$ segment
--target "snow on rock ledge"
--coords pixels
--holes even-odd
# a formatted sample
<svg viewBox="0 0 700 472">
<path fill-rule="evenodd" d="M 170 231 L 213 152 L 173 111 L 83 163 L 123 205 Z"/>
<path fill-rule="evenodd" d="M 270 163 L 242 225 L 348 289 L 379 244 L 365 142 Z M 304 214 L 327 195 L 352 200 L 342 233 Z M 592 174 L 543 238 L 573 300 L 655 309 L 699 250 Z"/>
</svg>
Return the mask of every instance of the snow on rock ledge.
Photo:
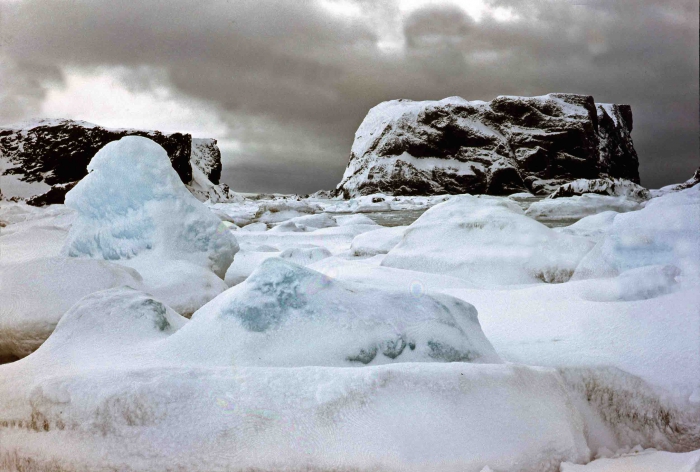
<svg viewBox="0 0 700 472">
<path fill-rule="evenodd" d="M 356 132 L 348 166 L 337 191 L 348 197 L 379 192 L 395 195 L 417 195 L 474 193 L 507 194 L 528 190 L 534 193 L 547 193 L 558 185 L 577 178 L 619 177 L 639 182 L 638 162 L 631 138 L 632 112 L 628 105 L 596 104 L 591 96 L 568 94 L 550 94 L 538 97 L 500 96 L 490 102 L 464 100 L 458 96 L 436 101 L 393 100 L 381 103 L 371 109 Z"/>
<path fill-rule="evenodd" d="M 698 168 L 692 177 L 683 183 L 670 185 L 663 187 L 659 189 L 651 190 L 652 197 L 659 197 L 669 193 L 677 192 L 683 190 L 693 187 L 700 184 L 700 168 Z"/>
<path fill-rule="evenodd" d="M 164 149 L 149 139 L 141 137 L 126 137 L 107 145 L 97 153 L 88 166 L 89 174 L 66 195 L 66 206 L 77 210 L 78 214 L 65 244 L 64 253 L 70 256 L 83 256 L 115 260 L 128 259 L 144 254 L 152 255 L 156 262 L 167 260 L 183 260 L 210 270 L 222 279 L 238 248 L 236 240 L 219 219 L 189 193 L 172 167 Z"/>
<path fill-rule="evenodd" d="M 651 198 L 651 193 L 645 188 L 633 182 L 622 179 L 613 179 L 606 178 L 602 179 L 579 179 L 560 186 L 546 198 L 554 199 L 555 198 L 568 197 L 590 193 L 612 196 L 621 196 L 641 201 L 647 200 Z"/>
</svg>

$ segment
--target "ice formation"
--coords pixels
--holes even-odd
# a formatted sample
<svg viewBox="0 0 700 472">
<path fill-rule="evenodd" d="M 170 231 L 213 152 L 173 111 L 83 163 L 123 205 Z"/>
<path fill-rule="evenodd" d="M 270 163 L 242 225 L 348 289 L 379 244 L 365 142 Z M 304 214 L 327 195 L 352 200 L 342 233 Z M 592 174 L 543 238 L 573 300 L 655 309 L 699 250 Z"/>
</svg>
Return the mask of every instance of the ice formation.
<svg viewBox="0 0 700 472">
<path fill-rule="evenodd" d="M 181 346 L 174 350 L 184 352 L 186 345 L 196 338 L 202 346 L 190 356 L 207 362 L 226 362 L 235 358 L 237 365 L 278 366 L 343 366 L 405 362 L 499 362 L 498 357 L 482 333 L 478 323 L 476 310 L 468 304 L 449 297 L 433 294 L 377 289 L 334 280 L 322 274 L 279 258 L 268 258 L 241 284 L 221 295 L 195 313 L 192 318 L 193 322 L 180 335 Z"/>
<path fill-rule="evenodd" d="M 164 150 L 150 139 L 139 137 L 126 137 L 109 143 L 94 156 L 88 167 L 89 174 L 66 195 L 66 206 L 77 210 L 78 216 L 71 229 L 64 251 L 67 255 L 77 257 L 81 256 L 117 260 L 128 259 L 147 253 L 157 260 L 183 260 L 209 269 L 223 279 L 238 247 L 235 239 L 218 218 L 208 210 L 188 192 L 172 167 Z"/>
<path fill-rule="evenodd" d="M 564 184 L 559 187 L 546 198 L 551 199 L 565 197 L 570 197 L 576 195 L 591 194 L 596 194 L 614 196 L 621 196 L 642 201 L 647 200 L 652 197 L 648 189 L 628 180 L 622 179 L 602 178 L 604 179 L 578 179 Z"/>
<path fill-rule="evenodd" d="M 627 270 L 647 266 L 670 265 L 678 268 L 684 278 L 696 280 L 700 278 L 700 193 L 700 185 L 653 199 L 640 211 L 620 214 L 615 217 L 605 238 L 589 253 L 576 270 L 575 278 L 605 277 L 616 276 Z"/>
</svg>

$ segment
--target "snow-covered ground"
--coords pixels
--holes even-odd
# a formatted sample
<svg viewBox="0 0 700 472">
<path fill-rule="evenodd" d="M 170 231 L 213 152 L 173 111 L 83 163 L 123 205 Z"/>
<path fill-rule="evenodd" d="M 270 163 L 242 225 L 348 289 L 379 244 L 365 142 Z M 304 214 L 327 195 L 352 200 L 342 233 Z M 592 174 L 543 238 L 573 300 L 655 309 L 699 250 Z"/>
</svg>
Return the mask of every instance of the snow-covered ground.
<svg viewBox="0 0 700 472">
<path fill-rule="evenodd" d="M 687 188 L 645 201 L 624 196 L 584 195 L 543 200 L 525 194 L 508 197 L 443 196 L 419 197 L 365 196 L 349 200 L 275 195 L 243 195 L 233 203 L 201 203 L 189 194 L 160 150 L 143 138 L 125 138 L 106 147 L 93 160 L 91 174 L 68 194 L 67 204 L 38 208 L 19 203 L 0 202 L 0 361 L 0 457 L 1 470 L 216 470 L 561 471 L 698 471 L 700 455 L 700 186 Z"/>
</svg>

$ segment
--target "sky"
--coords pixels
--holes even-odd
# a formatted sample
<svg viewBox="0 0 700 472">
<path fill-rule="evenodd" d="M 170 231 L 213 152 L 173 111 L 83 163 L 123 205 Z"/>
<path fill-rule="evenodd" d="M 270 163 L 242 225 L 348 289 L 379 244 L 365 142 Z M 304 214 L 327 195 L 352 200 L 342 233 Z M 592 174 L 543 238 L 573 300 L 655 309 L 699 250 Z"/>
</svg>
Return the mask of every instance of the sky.
<svg viewBox="0 0 700 472">
<path fill-rule="evenodd" d="M 456 96 L 489 101 L 499 95 L 540 95 L 551 92 L 592 94 L 597 101 L 632 104 L 634 119 L 633 139 L 640 159 L 641 184 L 653 188 L 687 179 L 700 164 L 698 113 L 698 0 L 231 0 L 196 1 L 154 0 L 116 3 L 110 0 L 0 0 L 0 125 L 40 117 L 81 119 L 109 127 L 129 127 L 187 132 L 196 137 L 216 137 L 222 150 L 223 180 L 236 191 L 302 193 L 334 188 L 343 175 L 355 132 L 368 110 L 382 101 L 400 98 L 427 100 Z"/>
</svg>

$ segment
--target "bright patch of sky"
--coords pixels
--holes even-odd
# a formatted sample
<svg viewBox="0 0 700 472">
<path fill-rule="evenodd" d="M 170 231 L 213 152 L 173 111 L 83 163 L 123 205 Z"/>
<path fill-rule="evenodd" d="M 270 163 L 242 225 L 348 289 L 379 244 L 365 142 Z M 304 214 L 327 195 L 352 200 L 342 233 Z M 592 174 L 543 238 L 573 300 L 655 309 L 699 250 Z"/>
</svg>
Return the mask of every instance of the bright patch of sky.
<svg viewBox="0 0 700 472">
<path fill-rule="evenodd" d="M 42 105 L 41 116 L 51 118 L 67 118 L 87 121 L 107 127 L 128 127 L 142 129 L 155 129 L 165 132 L 180 132 L 189 133 L 196 137 L 224 137 L 228 132 L 228 126 L 219 119 L 214 107 L 202 102 L 188 98 L 182 95 L 176 96 L 173 92 L 173 88 L 165 84 L 152 87 L 140 87 L 129 84 L 129 72 L 123 68 L 100 68 L 91 70 L 70 69 L 66 71 L 65 87 L 55 87 L 50 89 Z M 158 71 L 141 71 L 152 76 L 158 76 Z"/>
<path fill-rule="evenodd" d="M 474 21 L 479 22 L 483 20 L 485 16 L 489 16 L 499 21 L 514 21 L 520 17 L 511 9 L 502 7 L 489 7 L 484 0 L 398 0 L 393 3 L 380 2 L 375 4 L 368 4 L 363 7 L 358 3 L 348 0 L 318 0 L 320 5 L 330 13 L 340 17 L 351 18 L 359 18 L 364 16 L 366 21 L 375 26 L 375 31 L 378 37 L 377 46 L 380 51 L 386 54 L 399 54 L 403 52 L 406 44 L 403 29 L 403 20 L 417 10 L 425 8 L 445 6 L 456 6 L 466 12 Z"/>
</svg>

